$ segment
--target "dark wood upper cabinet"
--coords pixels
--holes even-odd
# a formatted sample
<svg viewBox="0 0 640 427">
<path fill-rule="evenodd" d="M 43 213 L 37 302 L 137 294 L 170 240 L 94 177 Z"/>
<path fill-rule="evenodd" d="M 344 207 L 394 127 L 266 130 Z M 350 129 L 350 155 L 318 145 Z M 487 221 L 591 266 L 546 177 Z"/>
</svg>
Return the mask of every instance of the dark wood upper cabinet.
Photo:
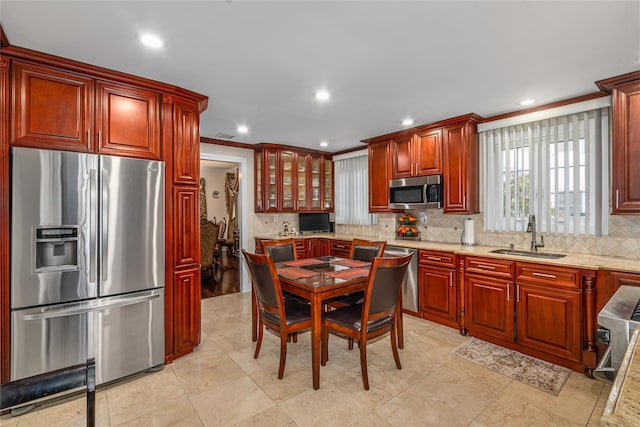
<svg viewBox="0 0 640 427">
<path fill-rule="evenodd" d="M 442 174 L 442 129 L 438 128 L 417 133 L 414 137 L 414 151 L 416 175 L 418 176 Z"/>
<path fill-rule="evenodd" d="M 612 94 L 612 188 L 612 214 L 640 214 L 640 170 L 637 166 L 637 162 L 640 157 L 640 71 L 596 82 L 600 88 Z"/>
<path fill-rule="evenodd" d="M 152 90 L 94 79 L 87 76 L 44 66 L 17 61 L 13 63 L 12 103 L 17 115 L 13 118 L 11 143 L 15 145 L 53 149 L 95 152 L 106 154 L 151 159 L 160 159 L 160 93 Z"/>
<path fill-rule="evenodd" d="M 256 149 L 254 171 L 255 169 L 255 212 L 304 212 L 309 211 L 324 212 L 333 211 L 333 168 L 332 159 L 330 155 L 293 150 L 274 145 L 270 145 Z"/>
<path fill-rule="evenodd" d="M 18 61 L 12 63 L 11 102 L 14 115 L 11 119 L 11 129 L 10 144 L 29 147 L 81 151 L 92 151 L 92 145 L 90 135 L 92 123 L 93 78 L 65 71 Z"/>
<path fill-rule="evenodd" d="M 456 213 L 463 214 L 479 212 L 479 149 L 477 133 L 477 116 L 471 115 L 468 120 L 444 127 L 443 134 L 444 161 L 443 174 L 444 213 Z"/>
<path fill-rule="evenodd" d="M 455 213 L 460 214 L 475 213 L 479 212 L 479 150 L 477 132 L 477 124 L 482 118 L 473 113 L 414 128 L 363 140 L 369 147 L 369 212 L 393 212 L 388 206 L 390 179 L 443 174 L 443 203 L 444 213 Z"/>
<path fill-rule="evenodd" d="M 399 178 L 410 177 L 414 176 L 414 166 L 413 143 L 414 141 L 413 134 L 408 135 L 401 135 L 392 139 L 391 138 L 392 166 L 392 179 Z"/>
<path fill-rule="evenodd" d="M 388 140 L 369 144 L 368 148 L 369 178 L 368 188 L 369 192 L 369 212 L 390 212 L 389 206 L 389 180 L 391 176 L 391 152 L 390 143 Z"/>
<path fill-rule="evenodd" d="M 96 111 L 97 151 L 104 154 L 123 155 L 139 158 L 160 159 L 160 116 L 159 112 L 160 94 L 154 91 L 98 81 L 96 85 Z"/>
<path fill-rule="evenodd" d="M 391 140 L 393 154 L 392 161 L 392 179 L 420 176 L 433 175 L 442 173 L 442 130 L 438 128 L 422 130 L 416 133 L 402 134 L 395 137 Z"/>
</svg>

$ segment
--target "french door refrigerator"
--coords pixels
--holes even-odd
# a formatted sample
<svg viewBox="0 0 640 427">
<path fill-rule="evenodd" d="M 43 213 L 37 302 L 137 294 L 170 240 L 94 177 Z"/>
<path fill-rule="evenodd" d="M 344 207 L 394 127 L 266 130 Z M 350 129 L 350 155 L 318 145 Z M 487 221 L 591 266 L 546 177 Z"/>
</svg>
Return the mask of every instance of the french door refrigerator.
<svg viewBox="0 0 640 427">
<path fill-rule="evenodd" d="M 102 384 L 149 368 L 162 367 L 164 360 L 164 162 L 99 155 L 13 147 L 11 163 L 11 381 L 86 362 L 88 357 L 96 357 L 96 384 Z"/>
</svg>

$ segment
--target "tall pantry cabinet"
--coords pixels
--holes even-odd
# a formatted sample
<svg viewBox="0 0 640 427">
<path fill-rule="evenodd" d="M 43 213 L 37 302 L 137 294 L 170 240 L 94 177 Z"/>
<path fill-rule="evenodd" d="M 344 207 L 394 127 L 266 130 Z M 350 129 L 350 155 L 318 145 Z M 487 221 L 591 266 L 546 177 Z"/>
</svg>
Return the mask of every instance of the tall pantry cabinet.
<svg viewBox="0 0 640 427">
<path fill-rule="evenodd" d="M 166 165 L 165 180 L 165 358 L 167 362 L 192 350 L 200 341 L 199 246 L 199 210 L 198 206 L 199 154 L 199 115 L 207 106 L 208 97 L 178 87 L 30 50 L 10 46 L 3 47 L 0 59 L 0 121 L 0 282 L 0 336 L 1 382 L 8 382 L 10 361 L 10 294 L 9 177 L 10 146 L 18 146 L 104 154 L 165 161 Z"/>
</svg>

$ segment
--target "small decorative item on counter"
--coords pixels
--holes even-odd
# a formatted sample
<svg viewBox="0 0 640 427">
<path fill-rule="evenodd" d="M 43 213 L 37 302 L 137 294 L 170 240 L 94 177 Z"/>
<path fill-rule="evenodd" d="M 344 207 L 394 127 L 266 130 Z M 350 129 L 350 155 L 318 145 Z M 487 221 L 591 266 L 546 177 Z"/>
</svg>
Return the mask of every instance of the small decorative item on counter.
<svg viewBox="0 0 640 427">
<path fill-rule="evenodd" d="M 282 235 L 284 236 L 288 236 L 289 234 L 289 221 L 285 220 L 283 222 L 283 228 Z"/>
<path fill-rule="evenodd" d="M 416 224 L 418 219 L 414 216 L 410 214 L 405 213 L 400 216 L 398 220 L 401 225 L 397 227 L 396 233 L 396 237 L 400 239 L 415 240 L 420 240 L 420 233 Z"/>
</svg>

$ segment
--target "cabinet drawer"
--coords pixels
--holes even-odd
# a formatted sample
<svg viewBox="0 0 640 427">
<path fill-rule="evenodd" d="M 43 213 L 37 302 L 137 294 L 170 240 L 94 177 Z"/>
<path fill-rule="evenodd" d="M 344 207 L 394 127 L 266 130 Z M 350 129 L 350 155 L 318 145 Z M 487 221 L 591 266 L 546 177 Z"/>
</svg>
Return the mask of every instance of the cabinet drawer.
<svg viewBox="0 0 640 427">
<path fill-rule="evenodd" d="M 515 271 L 515 261 L 501 260 L 487 258 L 467 257 L 465 263 L 465 272 L 468 273 L 490 274 L 491 276 L 500 277 L 513 278 Z"/>
<path fill-rule="evenodd" d="M 295 244 L 296 256 L 298 259 L 302 259 L 307 257 L 307 253 L 304 239 L 295 239 Z"/>
<path fill-rule="evenodd" d="M 578 279 L 579 270 L 561 267 L 555 267 L 546 265 L 518 263 L 516 280 L 524 280 L 530 283 L 534 283 L 544 285 L 550 285 L 574 288 L 579 288 Z"/>
<path fill-rule="evenodd" d="M 452 268 L 456 268 L 456 255 L 453 253 L 437 251 L 427 250 L 419 250 L 419 263 Z"/>
</svg>

